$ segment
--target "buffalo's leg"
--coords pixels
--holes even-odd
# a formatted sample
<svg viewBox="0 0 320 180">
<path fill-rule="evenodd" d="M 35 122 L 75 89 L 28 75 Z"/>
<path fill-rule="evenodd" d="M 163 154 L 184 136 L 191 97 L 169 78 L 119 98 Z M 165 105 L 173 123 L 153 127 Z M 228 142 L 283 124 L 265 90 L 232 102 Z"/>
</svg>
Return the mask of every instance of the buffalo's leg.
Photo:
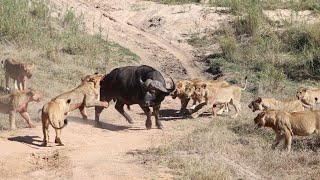
<svg viewBox="0 0 320 180">
<path fill-rule="evenodd" d="M 151 116 L 152 114 L 150 109 L 148 108 L 150 107 L 145 106 L 141 106 L 140 104 L 140 106 L 144 112 L 146 114 L 147 118 L 145 125 L 147 129 L 151 129 L 152 125 Z"/>
<path fill-rule="evenodd" d="M 102 111 L 103 111 L 104 107 L 100 106 L 95 106 L 95 121 L 97 125 L 101 125 L 100 121 L 99 123 L 99 118 Z"/>
<path fill-rule="evenodd" d="M 85 106 L 83 105 L 82 104 L 79 108 L 81 114 L 83 119 L 86 120 L 88 119 Z"/>
<path fill-rule="evenodd" d="M 164 128 L 159 119 L 159 115 L 160 105 L 156 105 L 154 106 L 153 107 L 153 111 L 155 118 L 155 122 L 158 129 L 163 129 Z"/>
<path fill-rule="evenodd" d="M 117 101 L 115 107 L 118 112 L 123 115 L 130 124 L 133 124 L 133 121 L 131 117 L 125 112 L 123 106 L 124 108 L 124 103 L 123 103 L 118 100 Z"/>
</svg>

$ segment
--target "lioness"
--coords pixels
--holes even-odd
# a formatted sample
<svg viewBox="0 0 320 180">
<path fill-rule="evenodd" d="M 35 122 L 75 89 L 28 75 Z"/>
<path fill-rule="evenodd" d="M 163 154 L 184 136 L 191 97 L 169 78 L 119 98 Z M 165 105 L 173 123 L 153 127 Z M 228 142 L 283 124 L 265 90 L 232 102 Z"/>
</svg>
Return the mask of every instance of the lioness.
<svg viewBox="0 0 320 180">
<path fill-rule="evenodd" d="M 172 95 L 172 97 L 174 100 L 177 96 L 180 99 L 181 103 L 181 107 L 179 113 L 181 113 L 181 114 L 186 112 L 186 108 L 188 103 L 189 103 L 190 99 L 193 89 L 193 84 L 194 84 L 193 80 L 181 80 L 176 83 L 176 89 L 173 91 Z"/>
<path fill-rule="evenodd" d="M 283 110 L 288 112 L 303 111 L 305 110 L 305 108 L 302 102 L 298 100 L 285 101 L 281 101 L 271 98 L 264 98 L 258 97 L 254 99 L 248 106 L 254 112 L 260 110 L 272 109 L 279 110 Z"/>
<path fill-rule="evenodd" d="M 312 109 L 315 105 L 319 103 L 320 97 L 320 89 L 314 88 L 312 89 L 308 88 L 304 88 L 302 87 L 297 90 L 296 97 L 306 106 L 310 107 Z"/>
<path fill-rule="evenodd" d="M 50 122 L 52 122 L 52 118 L 50 121 L 50 112 L 57 114 L 60 123 L 55 123 L 61 125 L 63 115 L 65 115 L 70 112 L 76 109 L 80 109 L 80 112 L 83 118 L 83 119 L 87 119 L 87 115 L 85 111 L 85 107 L 90 107 L 101 106 L 105 108 L 108 107 L 108 102 L 102 102 L 98 99 L 100 91 L 100 82 L 103 76 L 101 75 L 95 74 L 86 82 L 82 82 L 78 87 L 72 90 L 62 94 L 54 98 L 47 104 L 42 108 L 42 113 L 41 118 L 42 118 L 44 138 L 43 145 L 46 146 L 48 141 L 47 135 L 46 133 L 48 117 Z M 65 125 L 61 127 L 53 126 L 56 130 L 57 136 L 55 142 L 59 144 L 59 145 L 63 145 L 60 139 L 61 129 L 66 125 L 67 121 L 65 118 Z M 67 108 L 67 112 L 61 110 L 66 110 Z M 49 105 L 51 102 L 52 106 Z M 71 102 L 66 101 L 70 100 Z"/>
<path fill-rule="evenodd" d="M 65 119 L 65 117 L 70 110 L 70 105 L 71 99 L 54 99 L 49 102 L 43 106 L 41 115 L 42 123 L 42 128 L 44 136 L 43 142 L 42 146 L 47 146 L 47 144 L 49 140 L 48 128 L 50 123 L 53 128 L 55 129 L 56 133 L 55 143 L 57 143 L 61 146 L 63 146 L 63 144 L 61 140 L 61 129 L 65 127 L 67 124 L 67 119 Z"/>
<path fill-rule="evenodd" d="M 83 119 L 87 119 L 87 116 L 85 108 L 99 106 L 108 107 L 108 103 L 99 101 L 100 87 L 100 82 L 103 77 L 103 75 L 97 74 L 92 74 L 94 75 L 90 75 L 90 79 L 85 80 L 83 79 L 81 84 L 76 88 L 72 90 L 62 94 L 52 99 L 71 99 L 70 110 L 71 111 L 76 110 L 74 109 L 79 109 Z"/>
<path fill-rule="evenodd" d="M 247 76 L 245 79 L 245 86 L 242 88 L 238 86 L 234 85 L 218 87 L 209 83 L 200 84 L 196 85 L 195 90 L 193 95 L 197 97 L 200 101 L 200 102 L 204 100 L 204 102 L 197 105 L 195 109 L 192 114 L 193 119 L 194 118 L 198 117 L 202 113 L 212 109 L 213 115 L 214 116 L 218 115 L 217 114 L 216 107 L 218 105 L 229 103 L 234 106 L 235 110 L 236 110 L 236 114 L 230 118 L 236 118 L 239 114 L 240 109 L 240 105 L 241 91 L 246 89 L 247 81 Z"/>
<path fill-rule="evenodd" d="M 204 81 L 197 79 L 193 79 L 189 80 L 181 80 L 176 83 L 176 88 L 172 94 L 172 98 L 174 99 L 177 97 L 180 99 L 181 103 L 180 113 L 182 113 L 186 111 L 186 109 L 187 105 L 191 98 L 193 100 L 193 104 L 191 108 L 192 109 L 194 109 L 197 102 L 199 103 L 201 102 L 198 98 L 197 100 L 197 96 L 193 96 L 193 93 L 195 89 L 195 86 L 200 83 L 210 83 L 219 87 L 224 86 L 228 86 L 229 84 L 228 82 L 221 80 L 216 80 Z"/>
<path fill-rule="evenodd" d="M 316 133 L 319 135 L 320 125 L 320 110 L 312 111 L 292 112 L 290 113 L 285 111 L 277 110 L 265 110 L 257 115 L 257 116 L 254 120 L 256 128 L 260 128 L 264 126 L 272 128 L 276 134 L 276 138 L 272 145 L 272 149 L 276 148 L 282 139 L 285 139 L 286 146 L 288 153 L 291 149 L 291 143 L 293 135 L 303 136 L 307 136 Z"/>
<path fill-rule="evenodd" d="M 17 84 L 17 88 L 20 90 L 24 90 L 26 88 L 27 80 L 28 79 L 30 79 L 33 73 L 33 68 L 34 66 L 30 64 L 20 63 L 13 59 L 9 58 L 1 62 L 2 63 L 5 71 L 6 87 L 8 90 L 9 88 L 9 80 L 10 78 L 14 80 L 14 85 L 16 80 Z"/>
<path fill-rule="evenodd" d="M 9 114 L 10 128 L 12 129 L 16 129 L 15 116 L 15 112 L 19 112 L 23 119 L 28 123 L 29 127 L 34 128 L 35 126 L 32 122 L 30 117 L 27 111 L 29 101 L 30 102 L 35 101 L 39 102 L 42 97 L 42 93 L 39 91 L 32 89 L 24 89 L 26 90 L 19 91 L 9 94 L 0 96 L 0 112 L 2 113 Z"/>
</svg>

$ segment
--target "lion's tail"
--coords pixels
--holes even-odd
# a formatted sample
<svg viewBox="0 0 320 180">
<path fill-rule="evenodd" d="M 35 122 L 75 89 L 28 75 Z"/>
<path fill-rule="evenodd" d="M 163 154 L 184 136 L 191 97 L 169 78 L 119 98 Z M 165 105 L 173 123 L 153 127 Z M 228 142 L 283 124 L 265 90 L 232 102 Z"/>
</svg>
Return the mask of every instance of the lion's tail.
<svg viewBox="0 0 320 180">
<path fill-rule="evenodd" d="M 245 78 L 245 84 L 243 88 L 241 89 L 244 90 L 245 90 L 247 86 L 247 75 Z"/>
<path fill-rule="evenodd" d="M 52 121 L 52 119 L 58 118 L 60 117 L 56 117 L 56 114 L 48 114 L 48 120 L 52 127 L 57 130 L 62 129 L 68 124 L 68 121 L 65 117 L 64 122 L 64 124 L 60 127 L 56 127 Z M 46 108 L 46 104 L 42 109 L 42 113 L 46 113 L 44 112 Z"/>
</svg>

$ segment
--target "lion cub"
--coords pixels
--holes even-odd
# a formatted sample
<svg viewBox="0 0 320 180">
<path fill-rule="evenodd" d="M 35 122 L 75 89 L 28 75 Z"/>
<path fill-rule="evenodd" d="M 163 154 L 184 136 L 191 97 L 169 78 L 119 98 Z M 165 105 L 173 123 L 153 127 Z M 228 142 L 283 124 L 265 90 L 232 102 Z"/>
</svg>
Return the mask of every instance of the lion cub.
<svg viewBox="0 0 320 180">
<path fill-rule="evenodd" d="M 27 90 L 17 91 L 16 92 L 9 94 L 0 96 L 0 113 L 9 114 L 10 128 L 12 129 L 16 129 L 15 116 L 15 112 L 19 112 L 23 119 L 28 123 L 29 127 L 34 128 L 35 126 L 32 122 L 30 117 L 27 111 L 29 101 L 30 102 L 36 101 L 39 102 L 42 97 L 42 93 L 41 92 L 34 89 L 25 89 Z"/>
<path fill-rule="evenodd" d="M 274 130 L 276 134 L 276 138 L 272 145 L 272 149 L 275 149 L 278 144 L 279 144 L 281 140 L 285 140 L 286 147 L 288 152 L 291 150 L 292 136 L 296 135 L 301 136 L 307 136 L 316 133 L 320 136 L 320 110 L 312 111 L 292 112 L 290 113 L 285 111 L 277 110 L 265 110 L 257 115 L 254 120 L 256 128 L 266 127 L 270 127 Z"/>
</svg>

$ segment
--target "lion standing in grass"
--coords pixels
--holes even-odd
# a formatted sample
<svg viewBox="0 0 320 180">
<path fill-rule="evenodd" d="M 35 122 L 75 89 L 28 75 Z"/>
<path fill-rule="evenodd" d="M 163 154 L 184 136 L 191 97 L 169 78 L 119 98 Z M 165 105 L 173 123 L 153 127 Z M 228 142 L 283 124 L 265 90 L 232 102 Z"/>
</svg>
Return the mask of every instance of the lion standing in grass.
<svg viewBox="0 0 320 180">
<path fill-rule="evenodd" d="M 20 63 L 13 59 L 9 58 L 3 61 L 2 60 L 3 68 L 4 66 L 6 85 L 6 88 L 9 89 L 9 82 L 10 78 L 14 80 L 14 85 L 16 80 L 17 83 L 17 86 L 19 90 L 23 90 L 26 88 L 27 80 L 30 79 L 33 73 L 33 70 L 34 66 L 30 64 L 22 63 Z"/>
<path fill-rule="evenodd" d="M 292 112 L 290 113 L 285 111 L 277 110 L 267 110 L 258 114 L 254 120 L 256 128 L 266 127 L 270 127 L 274 130 L 276 134 L 276 138 L 272 145 L 272 149 L 275 149 L 281 140 L 285 139 L 286 148 L 289 153 L 291 149 L 292 138 L 294 135 L 303 136 L 307 136 L 316 133 L 320 136 L 320 110 L 312 111 Z"/>
<path fill-rule="evenodd" d="M 305 106 L 310 107 L 312 109 L 314 106 L 320 102 L 320 89 L 316 88 L 299 88 L 297 91 L 296 96 L 304 105 Z"/>
</svg>

